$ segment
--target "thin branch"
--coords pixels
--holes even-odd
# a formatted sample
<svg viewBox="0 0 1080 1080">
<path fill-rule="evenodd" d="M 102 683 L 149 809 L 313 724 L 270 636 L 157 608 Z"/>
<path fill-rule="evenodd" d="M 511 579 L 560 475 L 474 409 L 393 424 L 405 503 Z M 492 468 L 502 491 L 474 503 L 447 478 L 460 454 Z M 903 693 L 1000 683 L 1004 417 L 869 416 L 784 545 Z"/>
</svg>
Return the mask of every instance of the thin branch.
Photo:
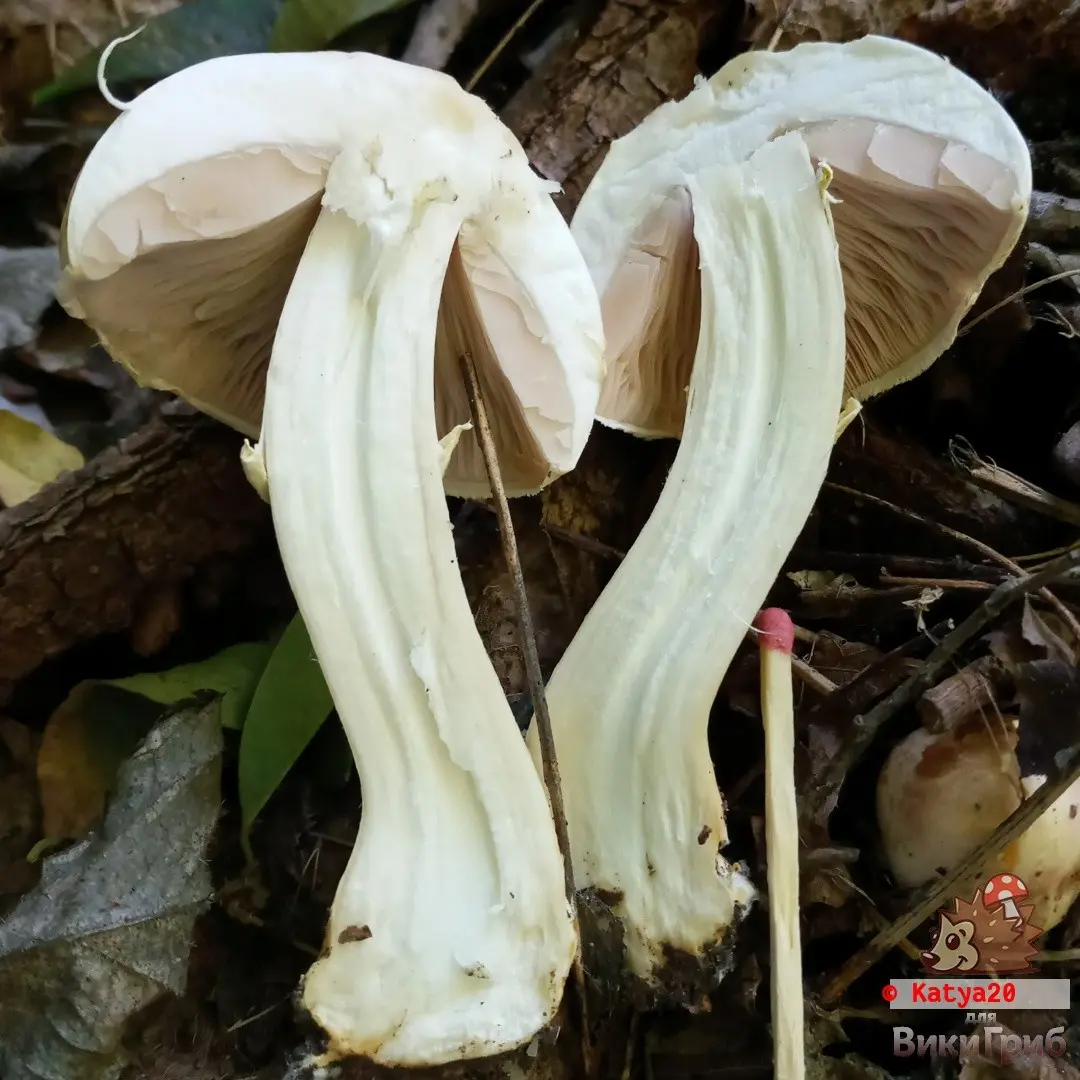
<svg viewBox="0 0 1080 1080">
<path fill-rule="evenodd" d="M 1027 799 L 985 840 L 956 867 L 940 879 L 919 903 L 876 936 L 847 962 L 829 981 L 821 995 L 821 1002 L 825 1007 L 835 1003 L 850 985 L 936 912 L 945 902 L 975 881 L 989 860 L 1018 839 L 1080 776 L 1080 745 L 1072 747 L 1064 756 L 1064 762 L 1052 768 L 1046 781 Z"/>
<path fill-rule="evenodd" d="M 973 613 L 942 639 L 920 669 L 865 714 L 853 719 L 851 737 L 832 760 L 817 790 L 810 798 L 809 813 L 814 817 L 824 808 L 832 794 L 839 789 L 851 769 L 869 746 L 880 728 L 901 709 L 913 703 L 936 682 L 939 675 L 948 667 L 959 650 L 1002 614 L 1013 602 L 1080 567 L 1080 550 L 1075 550 L 1049 563 L 1037 573 L 1010 580 L 997 587 Z"/>
<path fill-rule="evenodd" d="M 956 336 L 960 337 L 965 335 L 976 325 L 1010 303 L 1032 292 L 1055 282 L 1080 274 L 1080 269 L 1071 269 L 1053 275 L 1018 290 L 988 308 L 959 329 Z"/>
<path fill-rule="evenodd" d="M 879 507 L 954 540 L 958 543 L 968 547 L 1004 567 L 1016 576 L 1023 576 L 1028 572 L 1017 563 L 988 545 L 967 534 L 886 500 L 834 482 L 826 482 L 822 488 L 843 493 Z M 1068 607 L 1047 589 L 1039 589 L 1040 595 L 1049 604 L 1068 626 L 1076 639 L 1080 644 L 1080 623 Z"/>
<path fill-rule="evenodd" d="M 540 7 L 544 0 L 534 0 L 515 22 L 474 72 L 464 86 L 467 91 L 471 92 L 515 37 Z"/>
<path fill-rule="evenodd" d="M 526 675 L 531 697 L 542 761 L 544 781 L 551 807 L 557 839 L 562 857 L 567 898 L 576 917 L 576 891 L 560 774 L 531 614 L 513 524 L 483 395 L 472 356 L 465 352 L 460 360 L 478 442 L 482 453 L 494 501 L 505 558 L 512 577 L 518 609 L 518 621 Z"/>
<path fill-rule="evenodd" d="M 540 749 L 544 782 L 550 805 L 558 846 L 562 856 L 566 897 L 575 928 L 578 923 L 577 893 L 560 774 L 533 624 L 512 520 L 482 390 L 472 355 L 466 352 L 460 357 L 474 428 L 484 461 L 494 502 L 504 554 L 513 582 L 518 611 L 518 626 Z M 579 936 L 571 968 L 571 980 L 577 991 L 578 1016 L 581 1026 L 580 1041 L 586 1077 L 595 1074 L 594 1056 L 591 1042 L 586 980 Z"/>
</svg>

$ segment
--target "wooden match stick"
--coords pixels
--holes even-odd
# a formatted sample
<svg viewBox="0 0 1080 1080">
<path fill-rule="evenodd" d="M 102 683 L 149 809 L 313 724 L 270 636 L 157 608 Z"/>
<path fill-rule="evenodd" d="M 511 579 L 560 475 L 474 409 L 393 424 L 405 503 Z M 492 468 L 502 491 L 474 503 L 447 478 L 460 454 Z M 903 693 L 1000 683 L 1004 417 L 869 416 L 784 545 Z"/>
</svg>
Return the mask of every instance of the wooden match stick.
<svg viewBox="0 0 1080 1080">
<path fill-rule="evenodd" d="M 762 714 L 765 734 L 767 881 L 770 916 L 771 962 L 771 1004 L 776 1080 L 804 1080 L 804 1010 L 799 915 L 799 837 L 794 775 L 794 713 L 792 675 L 793 623 L 785 610 L 773 608 L 761 611 L 754 625 L 759 637 Z"/>
</svg>

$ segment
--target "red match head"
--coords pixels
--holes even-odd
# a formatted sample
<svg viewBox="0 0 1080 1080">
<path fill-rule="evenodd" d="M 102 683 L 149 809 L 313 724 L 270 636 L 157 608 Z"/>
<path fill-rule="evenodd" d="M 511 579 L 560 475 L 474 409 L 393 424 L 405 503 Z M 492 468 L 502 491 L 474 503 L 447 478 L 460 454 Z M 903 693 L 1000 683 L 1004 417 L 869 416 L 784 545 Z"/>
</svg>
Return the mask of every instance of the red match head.
<svg viewBox="0 0 1080 1080">
<path fill-rule="evenodd" d="M 759 643 L 761 647 L 789 654 L 793 651 L 794 639 L 794 626 L 788 613 L 782 608 L 769 608 L 761 611 L 755 620 L 754 627 L 759 634 Z"/>
</svg>

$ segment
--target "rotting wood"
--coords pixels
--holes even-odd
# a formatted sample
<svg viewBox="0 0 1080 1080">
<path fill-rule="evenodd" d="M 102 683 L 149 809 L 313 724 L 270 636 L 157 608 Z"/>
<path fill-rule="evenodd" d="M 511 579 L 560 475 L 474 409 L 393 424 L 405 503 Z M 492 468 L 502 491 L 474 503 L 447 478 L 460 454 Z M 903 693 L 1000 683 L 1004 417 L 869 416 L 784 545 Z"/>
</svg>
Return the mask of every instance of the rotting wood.
<svg viewBox="0 0 1080 1080">
<path fill-rule="evenodd" d="M 520 140 L 537 170 L 544 176 L 563 184 L 563 192 L 554 199 L 568 217 L 599 165 L 610 141 L 627 133 L 664 101 L 688 94 L 698 71 L 697 56 L 703 6 L 694 0 L 608 0 L 591 26 L 551 53 L 501 114 Z"/>
<path fill-rule="evenodd" d="M 269 510 L 246 481 L 239 462 L 240 437 L 216 422 L 188 415 L 160 416 L 74 473 L 64 475 L 28 501 L 0 513 L 0 702 L 10 694 L 12 684 L 35 670 L 42 662 L 81 642 L 130 627 L 147 602 L 163 588 L 189 579 L 204 561 L 223 554 L 238 555 L 273 534 Z"/>
<path fill-rule="evenodd" d="M 991 717 L 999 713 L 997 697 L 1005 676 L 1004 670 L 994 656 L 988 654 L 968 665 L 925 692 L 917 703 L 917 711 L 924 726 L 933 733 L 953 730 L 971 716 L 986 711 Z"/>
</svg>

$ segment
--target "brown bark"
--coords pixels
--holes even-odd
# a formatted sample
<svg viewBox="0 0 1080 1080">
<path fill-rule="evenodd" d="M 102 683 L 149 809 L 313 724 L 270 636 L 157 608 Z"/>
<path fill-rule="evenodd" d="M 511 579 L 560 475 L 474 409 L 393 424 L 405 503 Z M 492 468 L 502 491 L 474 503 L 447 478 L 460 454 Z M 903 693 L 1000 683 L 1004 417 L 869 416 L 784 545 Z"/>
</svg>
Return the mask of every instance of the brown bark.
<svg viewBox="0 0 1080 1080">
<path fill-rule="evenodd" d="M 503 111 L 503 119 L 518 136 L 539 173 L 564 185 L 556 201 L 568 217 L 599 165 L 610 141 L 627 133 L 660 104 L 690 92 L 696 73 L 701 11 L 698 0 L 609 0 L 590 27 L 551 55 Z"/>
<path fill-rule="evenodd" d="M 192 575 L 208 557 L 241 553 L 271 531 L 269 509 L 248 485 L 238 461 L 240 437 L 219 424 L 199 417 L 162 415 L 73 474 L 63 476 L 32 499 L 0 513 L 0 701 L 8 695 L 12 683 L 33 671 L 46 659 L 95 636 L 127 629 L 155 598 Z"/>
</svg>

